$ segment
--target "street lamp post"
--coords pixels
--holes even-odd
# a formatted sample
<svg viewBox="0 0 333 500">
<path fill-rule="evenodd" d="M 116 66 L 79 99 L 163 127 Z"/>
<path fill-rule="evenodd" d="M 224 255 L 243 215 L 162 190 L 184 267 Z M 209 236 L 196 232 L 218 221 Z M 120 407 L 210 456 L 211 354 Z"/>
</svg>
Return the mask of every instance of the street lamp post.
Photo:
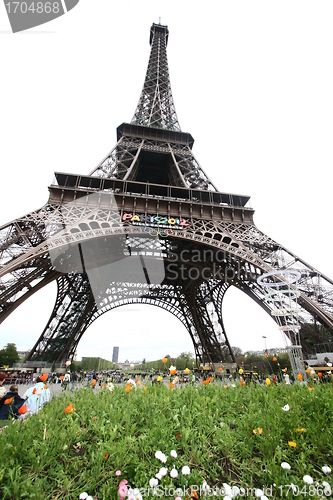
<svg viewBox="0 0 333 500">
<path fill-rule="evenodd" d="M 265 347 L 265 351 L 267 354 L 267 349 L 266 336 L 262 336 L 263 340 L 264 338 Z"/>
</svg>

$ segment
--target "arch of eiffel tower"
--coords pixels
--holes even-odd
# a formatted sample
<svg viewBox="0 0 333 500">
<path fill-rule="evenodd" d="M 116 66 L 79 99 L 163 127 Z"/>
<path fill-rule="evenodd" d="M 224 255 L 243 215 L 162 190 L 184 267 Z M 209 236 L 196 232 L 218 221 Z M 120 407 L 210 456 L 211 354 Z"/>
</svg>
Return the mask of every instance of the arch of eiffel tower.
<svg viewBox="0 0 333 500">
<path fill-rule="evenodd" d="M 248 206 L 249 196 L 220 192 L 201 167 L 192 152 L 194 140 L 190 134 L 181 131 L 171 91 L 167 59 L 168 27 L 154 23 L 150 30 L 151 52 L 142 92 L 131 123 L 121 123 L 117 130 L 117 143 L 95 169 L 87 175 L 56 172 L 54 182 L 49 188 L 49 199 L 43 207 L 0 228 L 0 323 L 27 299 L 53 281 L 57 281 L 57 296 L 53 311 L 43 331 L 28 355 L 27 360 L 60 362 L 73 357 L 81 338 L 89 327 L 98 317 L 116 307 L 128 304 L 150 304 L 163 308 L 176 316 L 185 326 L 192 340 L 197 361 L 216 363 L 227 360 L 235 360 L 223 322 L 222 309 L 223 299 L 229 287 L 237 287 L 263 308 L 279 325 L 283 332 L 292 331 L 297 320 L 298 341 L 290 337 L 291 344 L 300 344 L 306 352 L 314 342 L 333 340 L 333 281 L 260 231 L 253 222 L 253 209 Z M 287 314 L 273 313 L 277 306 L 268 290 L 279 290 Z M 313 327 L 307 335 L 302 336 L 302 328 L 311 323 Z M 122 335 L 110 325 L 110 335 Z"/>
</svg>

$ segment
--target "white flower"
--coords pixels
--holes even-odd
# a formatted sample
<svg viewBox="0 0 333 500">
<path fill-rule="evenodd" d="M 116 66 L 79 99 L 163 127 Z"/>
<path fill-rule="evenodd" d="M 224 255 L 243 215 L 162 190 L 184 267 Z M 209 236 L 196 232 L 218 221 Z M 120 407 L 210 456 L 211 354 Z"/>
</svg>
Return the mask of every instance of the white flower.
<svg viewBox="0 0 333 500">
<path fill-rule="evenodd" d="M 324 481 L 323 482 L 322 484 L 324 488 L 324 493 L 326 496 L 330 496 L 332 493 L 331 487 L 328 482 Z"/>
<path fill-rule="evenodd" d="M 173 468 L 170 473 L 170 476 L 175 479 L 176 478 L 178 477 L 178 473 L 176 469 L 174 468 Z"/>
<path fill-rule="evenodd" d="M 158 459 L 163 463 L 165 463 L 167 459 L 166 455 L 164 454 L 159 450 L 157 452 L 156 450 L 155 457 Z"/>
<path fill-rule="evenodd" d="M 137 488 L 130 490 L 129 489 L 128 500 L 142 500 L 142 496 L 139 489 Z"/>
<path fill-rule="evenodd" d="M 205 480 L 202 485 L 202 491 L 207 492 L 209 492 L 210 488 L 207 482 Z"/>
<path fill-rule="evenodd" d="M 267 496 L 263 495 L 259 498 L 261 498 L 261 500 L 269 500 Z"/>
<path fill-rule="evenodd" d="M 111 393 L 114 389 L 114 385 L 111 381 L 109 384 L 108 382 L 108 389 Z"/>
<path fill-rule="evenodd" d="M 286 462 L 282 462 L 281 465 L 282 468 L 286 470 L 290 470 L 291 468 L 290 464 Z"/>
<path fill-rule="evenodd" d="M 227 495 L 223 497 L 223 500 L 231 500 L 233 499 L 229 496 Z"/>
<path fill-rule="evenodd" d="M 89 495 L 86 499 L 87 500 L 93 500 L 93 497 Z"/>
<path fill-rule="evenodd" d="M 230 486 L 226 483 L 223 483 L 223 494 L 226 495 L 226 496 L 231 498 L 232 496 L 232 490 Z"/>
<path fill-rule="evenodd" d="M 149 484 L 151 488 L 153 488 L 157 486 L 158 484 L 158 479 L 152 478 L 149 480 Z"/>
<path fill-rule="evenodd" d="M 332 363 L 331 362 L 327 362 L 327 366 L 330 367 L 332 367 Z"/>
<path fill-rule="evenodd" d="M 289 404 L 286 404 L 283 408 L 282 406 L 282 410 L 287 411 L 291 410 L 290 409 Z"/>
<path fill-rule="evenodd" d="M 183 475 L 189 475 L 190 473 L 190 468 L 187 466 L 183 466 L 182 471 L 181 471 Z"/>
<path fill-rule="evenodd" d="M 311 485 L 309 484 L 313 484 L 313 480 L 311 476 L 307 475 L 305 475 L 304 477 L 303 475 L 303 480 L 305 483 Z"/>
<path fill-rule="evenodd" d="M 329 474 L 331 473 L 331 469 L 330 467 L 325 465 L 325 466 L 322 467 L 322 472 L 323 470 L 324 474 Z"/>
<path fill-rule="evenodd" d="M 88 496 L 88 493 L 86 492 L 84 492 L 80 494 L 79 499 L 82 500 L 86 500 Z"/>
<path fill-rule="evenodd" d="M 134 387 L 136 387 L 136 383 L 133 379 L 129 378 L 127 382 L 127 384 L 133 384 Z"/>
<path fill-rule="evenodd" d="M 263 490 L 262 490 L 258 488 L 259 489 L 255 489 L 255 496 L 258 498 L 262 497 L 264 494 Z"/>
<path fill-rule="evenodd" d="M 166 476 L 168 469 L 166 467 L 162 467 L 159 471 L 159 473 L 157 473 L 163 477 Z"/>
<path fill-rule="evenodd" d="M 158 479 L 161 480 L 162 478 L 161 474 L 159 473 L 158 473 L 154 476 Z"/>
<path fill-rule="evenodd" d="M 177 452 L 175 450 L 171 450 L 170 454 L 172 458 L 177 458 Z"/>
</svg>

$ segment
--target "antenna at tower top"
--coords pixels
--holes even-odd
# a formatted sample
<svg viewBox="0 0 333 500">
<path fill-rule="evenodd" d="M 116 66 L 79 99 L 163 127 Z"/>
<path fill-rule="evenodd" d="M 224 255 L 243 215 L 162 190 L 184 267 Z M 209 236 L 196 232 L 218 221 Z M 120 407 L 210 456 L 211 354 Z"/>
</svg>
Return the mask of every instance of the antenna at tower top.
<svg viewBox="0 0 333 500">
<path fill-rule="evenodd" d="M 161 25 L 161 17 L 159 17 L 159 25 Z"/>
</svg>

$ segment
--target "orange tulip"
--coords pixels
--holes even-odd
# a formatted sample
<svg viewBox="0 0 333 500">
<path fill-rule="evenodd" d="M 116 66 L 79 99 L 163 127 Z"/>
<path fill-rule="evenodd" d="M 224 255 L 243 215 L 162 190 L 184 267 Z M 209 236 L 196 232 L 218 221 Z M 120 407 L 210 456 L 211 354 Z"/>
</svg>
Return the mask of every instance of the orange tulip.
<svg viewBox="0 0 333 500">
<path fill-rule="evenodd" d="M 191 488 L 190 493 L 191 493 L 191 497 L 195 499 L 196 500 L 198 500 L 198 495 L 196 491 L 197 490 L 195 490 Z"/>
<path fill-rule="evenodd" d="M 208 378 L 202 382 L 202 385 L 206 385 L 210 383 L 212 380 L 213 382 L 213 377 L 210 377 Z"/>
<path fill-rule="evenodd" d="M 298 380 L 301 380 L 299 381 L 303 380 L 303 376 L 300 372 L 297 376 Z"/>
<path fill-rule="evenodd" d="M 125 390 L 127 393 L 130 392 L 131 388 L 131 385 L 130 384 L 126 386 L 125 389 Z"/>
<path fill-rule="evenodd" d="M 103 455 L 103 458 L 106 462 L 109 456 L 109 454 L 107 451 L 104 457 Z"/>
<path fill-rule="evenodd" d="M 27 411 L 27 406 L 28 405 L 24 404 L 18 409 L 18 413 L 21 415 L 25 414 Z"/>
<path fill-rule="evenodd" d="M 321 378 L 322 376 L 322 372 L 318 372 L 318 377 Z"/>
<path fill-rule="evenodd" d="M 175 384 L 171 382 L 169 384 L 169 388 L 174 389 L 175 388 Z"/>
<path fill-rule="evenodd" d="M 72 403 L 66 407 L 64 411 L 66 412 L 64 413 L 70 413 L 75 411 L 75 408 L 74 408 Z"/>
<path fill-rule="evenodd" d="M 177 433 L 176 438 L 179 439 L 181 438 L 181 434 L 179 433 Z"/>
<path fill-rule="evenodd" d="M 220 372 L 222 372 L 222 367 L 219 367 L 218 370 Z"/>
<path fill-rule="evenodd" d="M 92 421 L 95 422 L 95 417 L 92 417 Z"/>
<path fill-rule="evenodd" d="M 265 358 L 267 359 L 268 358 L 268 354 L 266 352 L 265 354 Z"/>
<path fill-rule="evenodd" d="M 170 374 L 172 375 L 176 375 L 177 371 L 178 370 L 170 370 Z"/>
<path fill-rule="evenodd" d="M 161 359 L 163 360 L 162 361 L 164 364 L 167 363 L 168 359 L 165 357 Z"/>
<path fill-rule="evenodd" d="M 94 379 L 92 379 L 91 383 L 93 387 L 96 385 L 96 380 Z"/>
<path fill-rule="evenodd" d="M 48 376 L 47 374 L 43 374 L 43 375 L 39 377 L 42 382 L 46 382 L 48 380 Z"/>
<path fill-rule="evenodd" d="M 105 383 L 102 383 L 102 386 L 103 388 L 107 386 L 106 385 Z"/>
<path fill-rule="evenodd" d="M 274 356 L 273 355 L 272 361 L 275 362 L 277 361 L 277 358 Z"/>
<path fill-rule="evenodd" d="M 14 397 L 13 397 L 6 399 L 4 402 L 5 405 L 7 405 L 11 403 L 13 401 Z"/>
</svg>

